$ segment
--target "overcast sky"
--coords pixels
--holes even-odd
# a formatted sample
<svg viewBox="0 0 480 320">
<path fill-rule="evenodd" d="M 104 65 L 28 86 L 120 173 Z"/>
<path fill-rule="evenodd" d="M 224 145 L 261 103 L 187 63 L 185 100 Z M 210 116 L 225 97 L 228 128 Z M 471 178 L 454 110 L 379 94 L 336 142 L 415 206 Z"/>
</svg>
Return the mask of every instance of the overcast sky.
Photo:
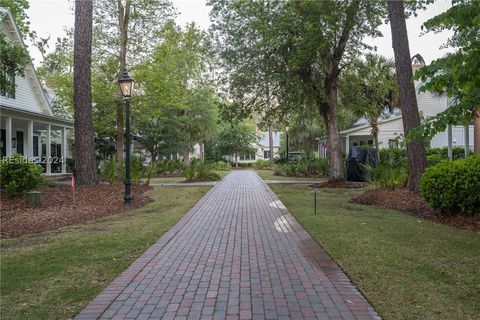
<svg viewBox="0 0 480 320">
<path fill-rule="evenodd" d="M 31 23 L 31 29 L 37 32 L 38 36 L 43 37 L 50 35 L 52 39 L 64 36 L 64 27 L 73 27 L 74 19 L 71 8 L 73 0 L 30 0 L 30 8 L 28 11 Z M 423 22 L 436 15 L 447 10 L 450 6 L 451 1 L 443 0 L 437 0 L 424 11 L 419 12 L 418 17 L 413 17 L 407 20 L 407 27 L 409 35 L 410 51 L 412 55 L 419 53 L 423 56 L 427 63 L 444 55 L 446 51 L 439 48 L 446 40 L 451 33 L 445 32 L 438 34 L 431 33 L 421 36 L 421 26 Z M 209 7 L 206 6 L 206 0 L 174 0 L 172 1 L 179 11 L 179 15 L 176 22 L 181 25 L 194 21 L 200 28 L 207 29 L 210 24 L 209 15 Z M 380 29 L 384 37 L 367 41 L 378 47 L 378 53 L 387 57 L 393 58 L 393 52 L 391 44 L 391 37 L 389 25 L 383 25 Z M 35 64 L 38 64 L 41 55 L 35 50 L 31 49 Z"/>
</svg>

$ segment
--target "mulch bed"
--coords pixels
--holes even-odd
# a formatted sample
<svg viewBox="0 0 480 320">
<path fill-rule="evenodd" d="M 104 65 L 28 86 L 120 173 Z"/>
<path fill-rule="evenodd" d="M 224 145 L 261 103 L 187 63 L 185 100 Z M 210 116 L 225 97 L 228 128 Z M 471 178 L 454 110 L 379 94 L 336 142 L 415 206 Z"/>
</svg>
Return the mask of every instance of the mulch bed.
<svg viewBox="0 0 480 320">
<path fill-rule="evenodd" d="M 42 189 L 42 207 L 32 208 L 27 206 L 25 197 L 15 198 L 8 197 L 4 192 L 0 191 L 1 202 L 0 209 L 0 238 L 7 238 L 57 229 L 66 226 L 83 222 L 140 207 L 153 200 L 144 194 L 150 187 L 142 184 L 132 186 L 132 193 L 135 199 L 131 205 L 125 205 L 123 201 L 124 187 L 122 183 L 113 185 L 101 183 L 93 187 L 84 187 L 76 186 L 75 191 L 75 205 L 73 205 L 71 187 L 63 185 Z"/>
<path fill-rule="evenodd" d="M 480 213 L 472 216 L 450 215 L 444 215 L 434 211 L 428 205 L 425 200 L 422 199 L 419 193 L 413 192 L 405 188 L 398 188 L 394 189 L 376 189 L 368 191 L 357 197 L 350 200 L 355 203 L 380 206 L 384 208 L 393 209 L 406 213 L 413 216 L 456 227 L 460 229 L 477 232 L 480 232 Z"/>
<path fill-rule="evenodd" d="M 367 184 L 362 182 L 339 181 L 338 181 L 324 181 L 326 182 L 317 183 L 310 185 L 308 185 L 312 188 L 344 188 L 349 189 L 362 188 L 367 186 Z"/>
</svg>

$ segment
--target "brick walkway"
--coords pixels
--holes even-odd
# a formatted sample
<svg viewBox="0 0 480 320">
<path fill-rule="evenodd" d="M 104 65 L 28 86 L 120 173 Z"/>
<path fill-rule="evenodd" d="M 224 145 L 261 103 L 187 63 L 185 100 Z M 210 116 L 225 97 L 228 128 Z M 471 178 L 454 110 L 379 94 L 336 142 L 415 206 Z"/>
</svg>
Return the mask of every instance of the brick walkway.
<svg viewBox="0 0 480 320">
<path fill-rule="evenodd" d="M 164 235 L 99 295 L 78 315 L 77 319 L 301 319 L 379 319 L 377 314 L 340 269 L 293 218 L 266 184 L 252 171 L 234 171 L 215 186 L 191 209 L 177 225 Z"/>
</svg>

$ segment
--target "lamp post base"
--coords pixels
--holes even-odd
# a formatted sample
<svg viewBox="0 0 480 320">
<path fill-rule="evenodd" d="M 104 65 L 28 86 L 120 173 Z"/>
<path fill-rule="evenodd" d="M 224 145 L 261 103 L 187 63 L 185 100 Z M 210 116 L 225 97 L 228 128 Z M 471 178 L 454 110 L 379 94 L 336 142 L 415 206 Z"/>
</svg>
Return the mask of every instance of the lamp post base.
<svg viewBox="0 0 480 320">
<path fill-rule="evenodd" d="M 133 197 L 131 193 L 131 182 L 125 182 L 125 188 L 124 203 L 127 204 L 131 204 L 133 200 Z"/>
</svg>

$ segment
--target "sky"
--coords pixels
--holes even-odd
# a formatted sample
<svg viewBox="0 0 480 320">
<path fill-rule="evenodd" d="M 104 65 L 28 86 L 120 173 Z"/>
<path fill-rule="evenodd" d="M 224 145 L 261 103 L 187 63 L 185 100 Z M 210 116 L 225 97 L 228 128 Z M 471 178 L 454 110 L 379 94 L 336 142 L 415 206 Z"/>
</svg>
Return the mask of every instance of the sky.
<svg viewBox="0 0 480 320">
<path fill-rule="evenodd" d="M 74 17 L 71 9 L 73 0 L 30 0 L 30 7 L 28 11 L 31 24 L 31 30 L 36 31 L 39 37 L 51 36 L 53 41 L 58 37 L 65 36 L 64 27 L 72 27 L 74 23 Z M 447 31 L 437 34 L 431 33 L 421 36 L 421 26 L 426 20 L 443 12 L 449 8 L 451 1 L 443 0 L 436 0 L 436 2 L 428 7 L 425 11 L 419 12 L 417 17 L 412 17 L 407 20 L 407 28 L 409 36 L 410 52 L 412 56 L 417 53 L 421 54 L 427 63 L 444 55 L 448 51 L 439 48 L 447 39 L 452 34 Z M 206 29 L 210 26 L 209 11 L 210 8 L 206 6 L 206 0 L 172 0 L 179 13 L 176 22 L 181 25 L 194 21 L 201 29 Z M 380 29 L 384 37 L 373 39 L 367 39 L 367 43 L 374 45 L 378 48 L 377 53 L 389 58 L 393 58 L 393 50 L 391 44 L 391 37 L 389 25 L 382 25 Z M 34 63 L 38 65 L 41 56 L 37 50 L 31 49 L 31 54 L 34 59 Z"/>
</svg>

